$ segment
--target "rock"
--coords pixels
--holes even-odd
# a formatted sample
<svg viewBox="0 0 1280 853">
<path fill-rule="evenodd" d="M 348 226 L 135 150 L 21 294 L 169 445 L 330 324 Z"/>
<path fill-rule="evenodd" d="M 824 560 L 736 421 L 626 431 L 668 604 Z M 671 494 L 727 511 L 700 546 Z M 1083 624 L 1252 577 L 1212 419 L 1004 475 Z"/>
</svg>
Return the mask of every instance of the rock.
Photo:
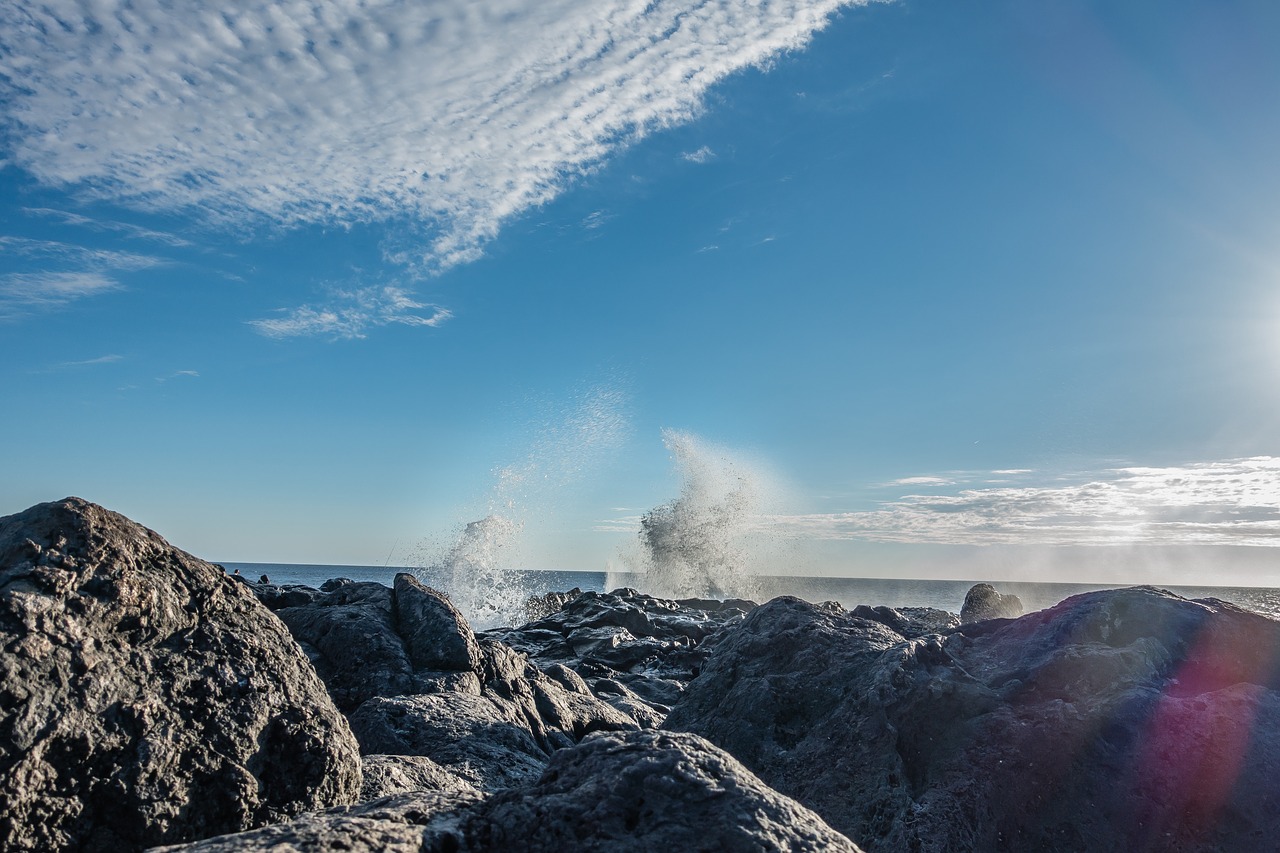
<svg viewBox="0 0 1280 853">
<path fill-rule="evenodd" d="M 878 850 L 979 851 L 1003 849 L 1208 851 L 1250 849 L 1280 833 L 1280 814 L 1275 811 L 1274 767 L 1280 766 L 1280 624 L 1220 602 L 1193 602 L 1149 587 L 1090 593 L 1014 620 L 990 620 L 962 626 L 946 634 L 907 639 L 881 624 L 783 598 L 753 611 L 738 631 L 724 639 L 664 725 L 701 734 L 734 754 L 764 781 L 813 809 L 859 844 Z"/>
<path fill-rule="evenodd" d="M 368 801 L 392 795 L 418 791 L 456 792 L 471 793 L 476 792 L 475 787 L 455 774 L 425 756 L 405 755 L 374 755 L 363 756 L 363 784 L 360 801 Z"/>
<path fill-rule="evenodd" d="M 306 604 L 280 608 L 275 613 L 307 652 L 339 709 L 348 714 L 372 697 L 401 695 L 414 690 L 413 666 L 393 616 L 392 589 L 375 582 L 330 582 Z"/>
<path fill-rule="evenodd" d="M 527 723 L 509 705 L 494 702 L 485 697 L 459 693 L 442 693 L 428 695 L 375 698 L 363 704 L 351 718 L 351 724 L 364 753 L 426 756 L 475 788 L 484 791 L 496 790 L 537 779 L 548 757 L 548 752 L 533 739 Z"/>
<path fill-rule="evenodd" d="M 361 788 L 357 744 L 314 670 L 281 623 L 255 599 L 250 589 L 214 566 L 170 546 L 161 536 L 115 513 L 74 497 L 0 519 L 0 846 L 7 850 L 127 850 L 255 827 L 309 810 L 353 801 Z"/>
<path fill-rule="evenodd" d="M 285 851 L 345 851 L 349 853 L 416 853 L 433 850 L 445 851 L 454 836 L 450 831 L 449 815 L 475 802 L 479 794 L 456 792 L 413 792 L 385 798 L 363 804 L 304 815 L 289 822 L 253 831 L 212 838 L 189 845 L 159 848 L 150 853 L 281 853 Z"/>
<path fill-rule="evenodd" d="M 881 623 L 910 640 L 930 634 L 945 633 L 961 625 L 961 621 L 955 614 L 929 607 L 910 607 L 894 608 L 879 606 L 858 605 L 851 612 L 856 616 Z"/>
<path fill-rule="evenodd" d="M 755 604 L 739 600 L 691 599 L 679 602 L 651 597 L 628 588 L 605 594 L 588 592 L 556 600 L 560 607 L 549 615 L 518 628 L 495 629 L 485 635 L 524 653 L 545 670 L 558 666 L 571 668 L 594 687 L 601 679 L 624 681 L 631 692 L 624 702 L 617 693 L 596 693 L 601 698 L 645 727 L 654 727 L 665 717 L 670 703 L 683 689 L 683 685 L 697 674 L 721 633 L 734 627 Z"/>
<path fill-rule="evenodd" d="M 481 656 L 475 637 L 465 619 L 444 595 L 423 585 L 412 574 L 396 573 L 394 580 L 394 600 L 396 620 L 410 660 L 415 669 L 473 671 L 479 668 Z"/>
<path fill-rule="evenodd" d="M 1001 594 L 991 584 L 979 583 L 972 587 L 966 595 L 960 614 L 960 623 L 965 624 L 996 618 L 1016 618 L 1024 614 L 1023 604 L 1017 596 Z"/>
<path fill-rule="evenodd" d="M 857 847 L 804 807 L 768 788 L 732 757 L 696 736 L 661 731 L 594 735 L 577 746 L 556 753 L 538 782 L 526 788 L 499 793 L 457 815 L 457 850 L 490 853 L 505 851 L 529 853 L 564 853 L 606 850 L 616 853 L 648 853 L 655 850 L 686 851 L 857 851 Z"/>
<path fill-rule="evenodd" d="M 752 852 L 771 851 L 854 853 L 859 849 L 806 808 L 768 788 L 729 755 L 695 736 L 673 732 L 600 733 L 556 754 L 541 777 L 527 785 L 478 800 L 473 795 L 409 794 L 299 818 L 277 827 L 205 841 L 180 850 L 207 853 L 290 850 L 396 850 L 441 853 L 645 853 L 652 851 Z"/>
</svg>

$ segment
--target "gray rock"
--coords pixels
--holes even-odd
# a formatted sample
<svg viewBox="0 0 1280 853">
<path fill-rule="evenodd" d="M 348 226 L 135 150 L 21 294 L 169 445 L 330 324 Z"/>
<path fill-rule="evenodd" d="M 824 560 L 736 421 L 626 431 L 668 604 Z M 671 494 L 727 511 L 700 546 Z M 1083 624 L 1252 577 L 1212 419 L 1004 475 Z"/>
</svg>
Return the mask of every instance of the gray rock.
<svg viewBox="0 0 1280 853">
<path fill-rule="evenodd" d="M 811 811 L 767 787 L 730 756 L 696 736 L 673 733 L 598 734 L 556 754 L 541 777 L 527 785 L 479 800 L 464 794 L 406 794 L 355 807 L 306 816 L 274 828 L 214 839 L 179 849 L 207 853 L 292 850 L 423 851 L 434 853 L 650 853 L 654 851 L 690 851 L 694 853 L 807 853 L 857 853 L 858 848 Z"/>
<path fill-rule="evenodd" d="M 479 853 L 566 853 L 607 850 L 616 853 L 649 853 L 653 851 L 819 851 L 857 851 L 857 847 L 806 808 L 768 788 L 735 759 L 700 738 L 686 734 L 654 732 L 595 735 L 553 757 L 542 777 L 530 787 L 498 793 L 457 816 L 457 850 Z M 442 842 L 432 849 L 447 849 Z"/>
<path fill-rule="evenodd" d="M 1280 681 L 1276 666 L 1280 624 L 1216 601 L 1195 602 L 1149 588 L 1090 593 L 1015 620 L 989 620 L 961 627 L 945 635 L 906 639 L 881 624 L 783 598 L 753 611 L 739 630 L 725 639 L 667 719 L 666 726 L 699 733 L 731 752 L 766 782 L 821 814 L 830 824 L 869 849 L 931 852 L 1004 850 L 1249 850 L 1280 834 L 1273 769 L 1280 763 Z"/>
<path fill-rule="evenodd" d="M 1024 614 L 1023 604 L 1016 595 L 1000 594 L 991 584 L 980 583 L 970 588 L 963 603 L 960 615 L 960 623 L 965 624 L 996 618 L 1016 618 Z"/>
<path fill-rule="evenodd" d="M 423 585 L 414 576 L 402 572 L 395 575 L 393 591 L 394 604 L 399 633 L 403 637 L 408 656 L 415 669 L 473 671 L 479 668 L 481 656 L 475 637 L 465 619 L 444 595 Z"/>
<path fill-rule="evenodd" d="M 450 815 L 478 801 L 478 793 L 455 792 L 412 792 L 357 805 L 304 815 L 288 822 L 257 830 L 212 838 L 188 845 L 159 848 L 151 853 L 283 853 L 287 851 L 345 851 L 349 853 L 419 853 L 431 850 L 449 850 L 448 844 L 454 837 Z"/>
<path fill-rule="evenodd" d="M 534 740 L 526 720 L 507 704 L 493 701 L 485 697 L 459 693 L 440 693 L 427 695 L 375 698 L 365 703 L 351 716 L 351 724 L 364 753 L 426 756 L 475 788 L 483 791 L 496 790 L 537 779 L 548 757 L 548 752 Z"/>
<path fill-rule="evenodd" d="M 363 755 L 363 784 L 360 800 L 367 801 L 397 794 L 419 791 L 456 792 L 471 793 L 476 792 L 475 786 L 425 756 L 403 755 L 375 755 Z"/>
<path fill-rule="evenodd" d="M 305 604 L 280 608 L 275 613 L 307 652 L 339 709 L 348 714 L 370 698 L 379 696 L 399 695 L 413 691 L 413 667 L 392 615 L 392 590 L 380 583 L 347 581 L 340 583 L 330 581 L 322 591 Z"/>
<path fill-rule="evenodd" d="M 70 498 L 0 519 L 0 846 L 7 850 L 127 850 L 260 826 L 309 810 L 353 801 L 361 785 L 356 743 L 312 667 L 278 619 L 257 602 L 250 590 L 211 565 L 170 546 L 158 535 L 117 514 L 79 499 Z"/>
</svg>

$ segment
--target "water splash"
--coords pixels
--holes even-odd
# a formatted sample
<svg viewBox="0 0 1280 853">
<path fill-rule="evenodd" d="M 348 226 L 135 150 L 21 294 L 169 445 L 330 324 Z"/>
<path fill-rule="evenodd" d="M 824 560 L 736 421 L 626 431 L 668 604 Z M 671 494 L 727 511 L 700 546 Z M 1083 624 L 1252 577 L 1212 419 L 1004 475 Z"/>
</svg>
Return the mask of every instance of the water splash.
<svg viewBox="0 0 1280 853">
<path fill-rule="evenodd" d="M 646 592 L 673 597 L 752 597 L 757 586 L 748 570 L 750 545 L 758 529 L 758 511 L 768 489 L 766 475 L 756 466 L 687 432 L 663 429 L 663 441 L 674 460 L 681 482 L 680 496 L 649 511 L 641 517 L 639 536 L 643 551 Z"/>
<path fill-rule="evenodd" d="M 613 385 L 595 385 L 576 393 L 568 404 L 557 407 L 535 427 L 527 450 L 517 461 L 495 469 L 482 517 L 465 525 L 442 555 L 422 562 L 424 580 L 439 584 L 477 630 L 524 622 L 524 605 L 533 591 L 520 567 L 524 532 L 545 523 L 554 516 L 567 491 L 623 442 L 628 432 L 625 394 Z"/>
</svg>

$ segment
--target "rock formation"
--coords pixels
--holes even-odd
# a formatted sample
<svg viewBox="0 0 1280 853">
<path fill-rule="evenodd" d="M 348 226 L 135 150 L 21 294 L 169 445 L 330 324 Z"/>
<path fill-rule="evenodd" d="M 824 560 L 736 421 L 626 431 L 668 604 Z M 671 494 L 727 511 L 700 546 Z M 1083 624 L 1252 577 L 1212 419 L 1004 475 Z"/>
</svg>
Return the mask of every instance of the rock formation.
<svg viewBox="0 0 1280 853">
<path fill-rule="evenodd" d="M 117 514 L 73 497 L 0 519 L 0 847 L 7 850 L 128 850 L 261 826 L 309 810 L 351 802 L 360 792 L 360 764 L 355 740 L 312 667 L 283 626 L 241 585 L 213 566 L 172 547 L 158 535 Z"/>
<path fill-rule="evenodd" d="M 182 847 L 189 853 L 215 853 L 297 849 L 394 850 L 469 853 L 648 853 L 655 851 L 854 853 L 859 849 L 810 810 L 768 788 L 731 756 L 693 735 L 661 732 L 596 734 L 555 754 L 541 777 L 527 785 L 506 790 L 479 801 L 465 794 L 401 795 L 365 805 L 308 816 L 280 826 Z"/>
<path fill-rule="evenodd" d="M 783 597 L 760 607 L 720 644 L 666 721 L 666 727 L 701 734 L 739 759 L 767 784 L 803 803 L 868 850 L 902 851 L 1071 850 L 1250 850 L 1280 830 L 1273 768 L 1280 765 L 1280 682 L 1280 623 L 1216 601 L 1188 601 L 1150 587 L 1085 594 L 1018 619 L 988 621 L 911 639 L 880 622 Z"/>
<path fill-rule="evenodd" d="M 398 573 L 392 586 L 333 579 L 319 589 L 258 587 L 255 591 L 289 627 L 346 713 L 364 753 L 427 757 L 457 778 L 455 783 L 488 791 L 536 779 L 552 752 L 577 742 L 588 733 L 639 728 L 635 718 L 613 704 L 597 698 L 582 683 L 546 675 L 523 654 L 488 636 L 479 639 L 446 596 L 425 586 L 408 573 Z"/>
<path fill-rule="evenodd" d="M 960 614 L 960 623 L 967 624 L 997 618 L 1016 618 L 1023 615 L 1024 611 L 1022 602 L 1016 595 L 999 593 L 990 583 L 980 583 L 975 585 L 967 592 Z"/>
</svg>

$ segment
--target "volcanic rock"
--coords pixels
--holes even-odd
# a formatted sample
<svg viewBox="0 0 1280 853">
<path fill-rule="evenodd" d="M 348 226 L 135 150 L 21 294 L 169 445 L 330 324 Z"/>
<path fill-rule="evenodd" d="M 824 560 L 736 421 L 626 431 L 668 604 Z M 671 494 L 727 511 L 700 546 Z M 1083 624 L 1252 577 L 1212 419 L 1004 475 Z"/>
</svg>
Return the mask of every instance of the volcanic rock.
<svg viewBox="0 0 1280 853">
<path fill-rule="evenodd" d="M 180 849 L 208 853 L 289 849 L 402 850 L 466 853 L 645 853 L 658 850 L 728 853 L 774 851 L 854 853 L 859 849 L 810 810 L 768 788 L 729 755 L 694 735 L 660 732 L 595 734 L 576 746 L 558 751 L 537 781 L 476 801 L 463 795 L 411 794 L 309 816 L 270 829 L 215 839 Z"/>
<path fill-rule="evenodd" d="M 965 624 L 996 618 L 1016 618 L 1024 614 L 1024 609 L 1021 601 L 1016 595 L 999 593 L 990 583 L 980 583 L 975 585 L 967 592 L 960 614 L 960 623 Z"/>
<path fill-rule="evenodd" d="M 1053 850 L 1243 850 L 1280 835 L 1273 767 L 1280 766 L 1280 623 L 1217 601 L 1189 601 L 1149 587 L 1084 594 L 1015 620 L 983 621 L 940 635 L 906 638 L 881 623 L 791 599 L 777 599 L 750 614 L 739 630 L 725 638 L 669 716 L 666 727 L 700 733 L 731 753 L 781 793 L 794 797 L 867 849 L 924 851 Z"/>
<path fill-rule="evenodd" d="M 221 569 L 172 547 L 155 533 L 115 513 L 74 497 L 0 519 L 0 847 L 7 850 L 127 850 L 255 827 L 306 811 L 352 801 L 361 789 L 357 744 L 317 675 L 282 624 Z"/>
</svg>

